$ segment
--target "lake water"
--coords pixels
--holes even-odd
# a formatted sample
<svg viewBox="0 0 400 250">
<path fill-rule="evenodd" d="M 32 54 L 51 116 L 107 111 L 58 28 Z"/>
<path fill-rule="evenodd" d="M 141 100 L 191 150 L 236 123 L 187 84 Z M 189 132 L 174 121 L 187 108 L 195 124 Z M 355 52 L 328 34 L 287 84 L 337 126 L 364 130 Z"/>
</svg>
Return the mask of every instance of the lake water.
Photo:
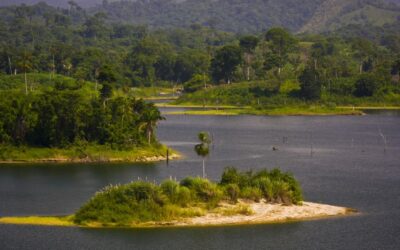
<svg viewBox="0 0 400 250">
<path fill-rule="evenodd" d="M 211 154 L 206 161 L 206 171 L 209 178 L 218 180 L 225 166 L 234 166 L 244 170 L 278 167 L 293 172 L 302 185 L 306 200 L 356 208 L 362 215 L 330 219 L 283 224 L 202 228 L 124 229 L 93 229 L 0 225 L 0 249 L 231 249 L 400 249 L 400 117 L 398 113 L 385 113 L 362 116 L 300 117 L 214 116 L 170 116 L 159 125 L 158 133 L 160 140 L 185 154 L 185 159 L 170 162 L 168 167 L 165 162 L 150 164 L 36 165 L 34 166 L 0 165 L 0 216 L 37 215 L 60 215 L 72 213 L 100 188 L 111 183 L 125 183 L 138 178 L 159 181 L 170 177 L 180 179 L 188 175 L 202 175 L 201 159 L 195 155 L 193 148 L 197 141 L 197 133 L 203 130 L 211 132 L 214 141 Z M 271 147 L 277 147 L 279 151 L 273 151 Z"/>
</svg>

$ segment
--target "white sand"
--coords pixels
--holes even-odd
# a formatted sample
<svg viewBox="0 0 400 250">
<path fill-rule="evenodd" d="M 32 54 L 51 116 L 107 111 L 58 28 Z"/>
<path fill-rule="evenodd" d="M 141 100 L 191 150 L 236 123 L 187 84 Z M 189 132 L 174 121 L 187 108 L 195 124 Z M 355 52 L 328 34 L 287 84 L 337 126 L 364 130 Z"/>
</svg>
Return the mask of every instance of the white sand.
<svg viewBox="0 0 400 250">
<path fill-rule="evenodd" d="M 250 224 L 274 223 L 295 220 L 306 220 L 322 218 L 334 216 L 340 216 L 353 213 L 349 208 L 328 205 L 309 202 L 303 202 L 303 205 L 295 205 L 287 206 L 279 204 L 272 204 L 262 202 L 258 203 L 247 203 L 253 212 L 251 215 L 238 215 L 226 216 L 216 213 L 209 213 L 203 216 L 191 218 L 181 222 L 173 223 L 177 226 L 195 226 L 218 225 Z"/>
</svg>

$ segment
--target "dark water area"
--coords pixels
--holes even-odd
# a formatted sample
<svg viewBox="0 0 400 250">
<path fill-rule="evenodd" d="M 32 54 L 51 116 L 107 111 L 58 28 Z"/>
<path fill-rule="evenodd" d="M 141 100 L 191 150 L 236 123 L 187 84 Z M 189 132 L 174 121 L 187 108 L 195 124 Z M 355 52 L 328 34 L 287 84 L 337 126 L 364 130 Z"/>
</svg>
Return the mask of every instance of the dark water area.
<svg viewBox="0 0 400 250">
<path fill-rule="evenodd" d="M 62 164 L 25 166 L 21 165 L 0 165 L 0 216 L 35 215 L 56 215 L 71 214 L 98 190 L 111 183 L 125 183 L 140 178 L 159 182 L 170 177 L 180 179 L 188 175 L 202 175 L 201 159 L 195 155 L 193 148 L 197 141 L 197 132 L 205 130 L 212 134 L 214 143 L 211 154 L 206 161 L 206 171 L 209 178 L 218 180 L 225 166 L 233 166 L 245 170 L 277 167 L 292 172 L 301 183 L 306 200 L 355 208 L 362 213 L 356 216 L 284 224 L 198 228 L 128 229 L 89 229 L 7 225 L 0 225 L 0 249 L 290 249 L 400 249 L 400 115 L 393 113 L 381 113 L 365 116 L 293 117 L 229 116 L 169 116 L 159 125 L 158 132 L 160 140 L 183 153 L 184 159 L 170 162 L 168 166 L 163 162 L 152 164 L 106 164 L 76 165 Z"/>
</svg>

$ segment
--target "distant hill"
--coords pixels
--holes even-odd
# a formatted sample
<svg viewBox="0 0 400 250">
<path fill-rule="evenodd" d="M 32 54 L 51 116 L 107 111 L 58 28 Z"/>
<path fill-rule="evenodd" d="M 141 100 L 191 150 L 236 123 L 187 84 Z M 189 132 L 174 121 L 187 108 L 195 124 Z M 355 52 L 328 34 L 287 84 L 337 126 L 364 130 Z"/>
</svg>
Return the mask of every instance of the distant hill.
<svg viewBox="0 0 400 250">
<path fill-rule="evenodd" d="M 392 24 L 399 20 L 400 20 L 400 7 L 392 4 L 388 4 L 381 1 L 373 1 L 367 0 L 363 1 L 355 0 L 328 0 L 319 6 L 310 20 L 303 25 L 299 32 L 309 32 L 316 33 L 325 31 L 332 31 L 350 25 L 366 25 L 378 27 L 381 27 Z M 397 0 L 393 0 L 393 2 L 400 2 Z"/>
<path fill-rule="evenodd" d="M 88 13 L 102 12 L 106 13 L 109 21 L 127 23 L 144 24 L 154 28 L 165 28 L 188 27 L 199 24 L 226 31 L 241 33 L 251 33 L 263 31 L 274 26 L 283 26 L 295 32 L 317 33 L 337 30 L 350 25 L 381 27 L 394 24 L 400 19 L 400 0 L 274 0 L 74 0 L 79 5 L 87 9 Z M 0 5 L 6 5 L 24 3 L 32 4 L 41 0 L 1 0 Z M 42 0 L 54 6 L 68 7 L 69 0 Z"/>
<path fill-rule="evenodd" d="M 135 23 L 147 24 L 152 27 L 187 27 L 194 24 L 199 24 L 231 32 L 246 33 L 259 32 L 274 26 L 282 26 L 297 32 L 309 32 L 316 33 L 330 31 L 350 25 L 368 25 L 381 27 L 385 25 L 395 23 L 400 17 L 400 0 L 305 0 L 301 1 L 295 0 L 185 0 L 181 1 L 167 0 L 141 0 L 137 1 L 123 1 L 107 2 L 90 10 L 95 11 L 101 11 L 106 13 L 111 20 Z"/>
<path fill-rule="evenodd" d="M 0 6 L 5 6 L 14 5 L 25 4 L 29 5 L 36 4 L 40 2 L 44 2 L 50 5 L 57 7 L 68 7 L 68 2 L 72 0 L 0 0 Z M 101 4 L 103 0 L 74 0 L 78 5 L 85 8 L 94 6 L 97 4 Z"/>
</svg>

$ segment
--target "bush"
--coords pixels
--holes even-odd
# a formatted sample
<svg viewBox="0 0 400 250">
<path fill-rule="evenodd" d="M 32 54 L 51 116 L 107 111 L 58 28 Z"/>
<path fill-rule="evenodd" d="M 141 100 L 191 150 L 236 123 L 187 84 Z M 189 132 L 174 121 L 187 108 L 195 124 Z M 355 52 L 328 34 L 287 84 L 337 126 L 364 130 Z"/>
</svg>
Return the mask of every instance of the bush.
<svg viewBox="0 0 400 250">
<path fill-rule="evenodd" d="M 379 86 L 379 81 L 371 74 L 364 74 L 359 77 L 360 78 L 356 81 L 354 93 L 353 91 L 354 96 L 359 97 L 364 97 L 373 96 Z"/>
<path fill-rule="evenodd" d="M 262 193 L 260 189 L 257 187 L 244 187 L 241 191 L 241 195 L 240 193 L 241 198 L 242 198 L 250 200 L 257 202 L 259 202 L 262 197 Z"/>
<path fill-rule="evenodd" d="M 238 185 L 236 184 L 229 184 L 224 187 L 225 194 L 229 199 L 232 202 L 236 203 L 238 199 L 240 196 L 240 189 Z"/>
<path fill-rule="evenodd" d="M 222 196 L 222 191 L 217 188 L 219 187 L 215 184 L 210 182 L 209 180 L 198 177 L 195 178 L 189 177 L 182 180 L 181 183 L 182 186 L 186 187 L 194 193 L 197 200 L 200 201 L 204 202 L 209 203 L 212 205 L 217 205 L 217 203 L 221 200 Z"/>
<path fill-rule="evenodd" d="M 184 91 L 187 93 L 192 93 L 202 89 L 205 87 L 205 83 L 209 82 L 209 78 L 206 76 L 201 75 L 199 74 L 195 74 L 192 79 L 184 84 Z"/>
<path fill-rule="evenodd" d="M 300 96 L 308 100 L 313 100 L 320 99 L 321 95 L 321 81 L 320 81 L 318 72 L 315 70 L 310 68 L 306 68 L 302 73 L 299 78 L 300 86 Z"/>
<path fill-rule="evenodd" d="M 215 208 L 222 199 L 236 203 L 239 198 L 252 200 L 257 202 L 264 198 L 268 201 L 289 204 L 299 204 L 302 199 L 301 190 L 298 183 L 291 174 L 283 173 L 276 169 L 271 171 L 263 170 L 256 173 L 250 172 L 240 172 L 233 168 L 226 168 L 218 185 L 206 179 L 189 177 L 183 179 L 180 183 L 170 180 L 165 181 L 158 185 L 141 181 L 119 186 L 108 186 L 99 192 L 77 211 L 74 218 L 75 223 L 80 224 L 101 223 L 105 225 L 124 225 L 152 221 L 166 221 L 186 217 L 198 216 L 204 214 L 205 209 Z M 236 208 L 228 213 L 249 213 L 248 209 Z"/>
</svg>

